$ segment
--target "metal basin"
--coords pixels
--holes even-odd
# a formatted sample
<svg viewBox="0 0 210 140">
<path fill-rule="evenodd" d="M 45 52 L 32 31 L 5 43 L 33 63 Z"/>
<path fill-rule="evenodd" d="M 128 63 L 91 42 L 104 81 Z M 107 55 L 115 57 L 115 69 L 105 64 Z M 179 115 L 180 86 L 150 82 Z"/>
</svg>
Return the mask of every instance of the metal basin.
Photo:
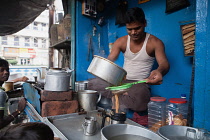
<svg viewBox="0 0 210 140">
<path fill-rule="evenodd" d="M 133 126 L 135 125 L 121 124 L 111 124 L 113 125 L 109 125 L 103 128 L 102 127 L 101 134 L 101 140 L 111 140 L 117 137 L 124 136 L 122 137 L 114 140 L 164 140 L 164 138 L 163 138 L 157 134 L 143 127 Z"/>
<path fill-rule="evenodd" d="M 190 129 L 195 130 L 197 136 L 198 130 L 198 129 L 191 127 L 186 126 L 170 125 L 165 125 L 167 126 L 163 126 L 158 129 L 157 133 L 162 137 L 168 140 L 177 140 L 177 139 L 182 140 L 186 139 L 185 135 L 186 136 L 187 129 Z"/>
<path fill-rule="evenodd" d="M 113 85 L 120 85 L 124 77 L 126 76 L 127 72 L 122 68 L 117 65 L 111 61 L 102 57 L 95 55 L 90 65 L 89 66 L 87 71 L 92 74 L 104 80 Z"/>
</svg>

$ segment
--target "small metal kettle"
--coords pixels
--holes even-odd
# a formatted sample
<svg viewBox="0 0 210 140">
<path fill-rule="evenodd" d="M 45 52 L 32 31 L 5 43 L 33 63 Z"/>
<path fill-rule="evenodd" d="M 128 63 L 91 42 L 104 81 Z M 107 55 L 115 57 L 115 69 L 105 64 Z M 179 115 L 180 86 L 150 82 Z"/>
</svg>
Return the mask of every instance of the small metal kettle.
<svg viewBox="0 0 210 140">
<path fill-rule="evenodd" d="M 95 134 L 97 130 L 97 121 L 95 117 L 85 117 L 85 120 L 83 124 L 82 125 L 82 126 L 84 130 L 84 135 L 90 135 L 90 136 Z"/>
</svg>

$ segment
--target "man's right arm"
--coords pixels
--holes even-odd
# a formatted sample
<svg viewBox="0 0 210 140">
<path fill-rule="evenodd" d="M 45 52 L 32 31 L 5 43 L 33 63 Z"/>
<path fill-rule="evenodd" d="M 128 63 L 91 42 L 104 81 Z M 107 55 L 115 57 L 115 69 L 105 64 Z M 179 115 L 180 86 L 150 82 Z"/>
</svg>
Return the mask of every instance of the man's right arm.
<svg viewBox="0 0 210 140">
<path fill-rule="evenodd" d="M 111 51 L 107 59 L 113 62 L 117 59 L 119 55 L 121 50 L 122 44 L 123 40 L 122 42 L 123 38 L 122 37 L 118 39 L 114 42 L 114 43 L 111 49 Z"/>
</svg>

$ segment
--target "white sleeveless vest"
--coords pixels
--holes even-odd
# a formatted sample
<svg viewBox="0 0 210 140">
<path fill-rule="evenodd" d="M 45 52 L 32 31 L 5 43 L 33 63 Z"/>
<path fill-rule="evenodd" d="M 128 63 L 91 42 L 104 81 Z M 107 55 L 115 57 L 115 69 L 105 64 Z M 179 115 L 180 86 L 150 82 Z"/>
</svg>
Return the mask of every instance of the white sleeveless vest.
<svg viewBox="0 0 210 140">
<path fill-rule="evenodd" d="M 127 74 L 126 79 L 129 80 L 142 80 L 148 77 L 151 71 L 152 67 L 154 63 L 154 57 L 150 57 L 147 53 L 146 50 L 146 46 L 148 39 L 150 35 L 150 34 L 147 33 L 142 47 L 140 51 L 136 53 L 131 52 L 130 47 L 130 36 L 128 35 L 127 45 L 126 50 L 124 54 L 124 64 L 123 68 L 127 71 Z"/>
</svg>

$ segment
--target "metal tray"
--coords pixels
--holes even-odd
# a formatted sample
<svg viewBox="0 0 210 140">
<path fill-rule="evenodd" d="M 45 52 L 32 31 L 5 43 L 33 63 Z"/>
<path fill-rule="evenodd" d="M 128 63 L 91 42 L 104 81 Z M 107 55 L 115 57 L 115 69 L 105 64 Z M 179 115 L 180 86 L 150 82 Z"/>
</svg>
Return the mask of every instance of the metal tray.
<svg viewBox="0 0 210 140">
<path fill-rule="evenodd" d="M 55 138 L 56 137 L 58 137 L 62 140 L 69 140 L 53 125 L 52 125 L 46 117 L 41 117 L 32 105 L 28 102 L 27 102 L 26 106 L 25 111 L 27 115 L 30 119 L 30 122 L 42 122 L 46 124 L 53 130 Z"/>
<path fill-rule="evenodd" d="M 88 114 L 84 114 L 80 115 L 77 113 L 68 114 L 62 115 L 52 116 L 46 117 L 47 119 L 45 120 L 49 120 L 48 125 L 55 126 L 55 128 L 59 130 L 67 139 L 68 140 L 100 140 L 101 138 L 101 127 L 102 117 L 97 113 L 100 113 L 96 110 L 94 111 L 88 112 Z M 97 120 L 98 125 L 97 126 L 98 128 L 96 134 L 92 136 L 85 136 L 83 130 L 82 125 L 84 121 L 86 116 L 92 116 L 96 118 Z M 143 126 L 136 123 L 128 119 L 127 119 L 125 123 L 138 126 L 143 127 Z M 108 125 L 108 122 L 105 122 L 105 125 Z M 66 140 L 65 138 L 64 140 Z"/>
</svg>

